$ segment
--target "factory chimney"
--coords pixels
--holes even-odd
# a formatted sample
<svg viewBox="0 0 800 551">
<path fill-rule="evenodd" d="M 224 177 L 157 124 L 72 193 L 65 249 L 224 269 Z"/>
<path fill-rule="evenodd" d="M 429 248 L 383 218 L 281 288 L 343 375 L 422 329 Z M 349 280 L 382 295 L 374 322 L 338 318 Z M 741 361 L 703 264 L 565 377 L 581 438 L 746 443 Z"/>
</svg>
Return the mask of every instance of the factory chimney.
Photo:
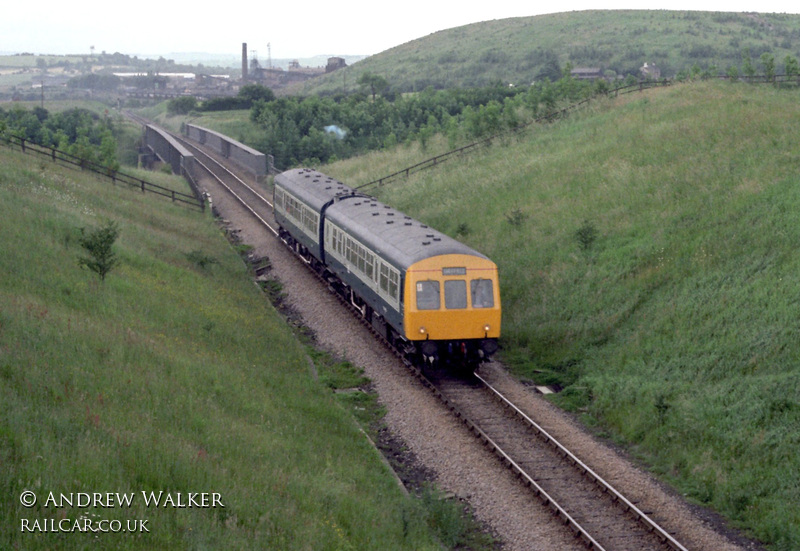
<svg viewBox="0 0 800 551">
<path fill-rule="evenodd" d="M 248 78 L 248 73 L 247 50 L 247 43 L 242 43 L 242 81 L 246 81 Z"/>
</svg>

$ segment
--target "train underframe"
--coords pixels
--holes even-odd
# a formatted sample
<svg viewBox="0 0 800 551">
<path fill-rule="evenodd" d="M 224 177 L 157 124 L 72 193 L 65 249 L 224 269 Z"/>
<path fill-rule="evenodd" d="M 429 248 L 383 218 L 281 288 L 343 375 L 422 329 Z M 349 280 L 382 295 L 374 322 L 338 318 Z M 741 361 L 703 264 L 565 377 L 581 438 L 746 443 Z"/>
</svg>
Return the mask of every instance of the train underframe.
<svg viewBox="0 0 800 551">
<path fill-rule="evenodd" d="M 432 340 L 411 341 L 396 330 L 357 293 L 288 233 L 282 229 L 281 238 L 285 244 L 313 270 L 328 283 L 329 287 L 352 306 L 374 331 L 403 356 L 418 367 L 445 367 L 455 370 L 474 370 L 483 362 L 488 360 L 498 347 L 496 339 L 473 339 L 442 341 Z"/>
<path fill-rule="evenodd" d="M 474 370 L 496 350 L 496 340 L 489 344 L 486 339 L 475 339 L 440 341 L 436 340 L 409 340 L 393 327 L 351 288 L 328 270 L 325 270 L 331 285 L 337 293 L 350 303 L 351 307 L 358 312 L 377 334 L 383 338 L 398 352 L 418 367 L 444 367 L 455 370 Z M 487 346 L 491 351 L 486 352 Z"/>
</svg>

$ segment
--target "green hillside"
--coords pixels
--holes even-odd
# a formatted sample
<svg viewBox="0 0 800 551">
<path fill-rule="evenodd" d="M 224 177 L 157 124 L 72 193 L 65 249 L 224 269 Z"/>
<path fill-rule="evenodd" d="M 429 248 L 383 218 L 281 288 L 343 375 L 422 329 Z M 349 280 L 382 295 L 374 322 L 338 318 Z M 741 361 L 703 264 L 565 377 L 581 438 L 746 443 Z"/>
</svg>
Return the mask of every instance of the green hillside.
<svg viewBox="0 0 800 551">
<path fill-rule="evenodd" d="M 660 67 L 662 76 L 670 78 L 697 65 L 703 69 L 715 66 L 722 75 L 732 66 L 742 68 L 744 53 L 748 52 L 753 65 L 758 67 L 760 56 L 766 52 L 773 54 L 780 72 L 785 56 L 800 57 L 800 15 L 652 10 L 595 10 L 496 20 L 447 29 L 395 47 L 361 61 L 345 69 L 307 83 L 303 92 L 337 92 L 356 89 L 359 76 L 365 72 L 381 75 L 398 91 L 422 90 L 428 86 L 439 88 L 483 86 L 497 82 L 525 85 L 548 76 L 553 81 L 558 79 L 564 66 L 600 68 L 610 77 L 640 76 L 639 70 L 646 63 Z"/>
<path fill-rule="evenodd" d="M 522 377 L 562 388 L 555 400 L 630 449 L 693 501 L 710 506 L 777 550 L 800 549 L 800 397 L 800 250 L 800 153 L 796 138 L 800 117 L 799 91 L 724 82 L 697 82 L 597 102 L 552 125 L 535 127 L 476 153 L 372 191 L 387 202 L 487 254 L 499 264 L 504 312 L 501 359 Z M 329 165 L 321 169 L 355 186 L 370 180 L 375 166 L 393 167 L 393 152 Z"/>
<path fill-rule="evenodd" d="M 322 361 L 310 368 L 306 350 L 256 286 L 236 250 L 230 246 L 209 215 L 39 159 L 0 146 L 0 506 L 0 549 L 441 549 L 440 540 L 454 546 L 464 534 L 458 513 L 434 499 L 421 502 L 404 495 L 349 411 L 368 406 L 356 396 L 339 401 L 328 386 L 364 384 L 363 378 L 339 366 L 331 372 Z M 114 249 L 120 261 L 102 282 L 77 261 L 84 256 L 81 227 L 89 231 L 111 219 L 121 228 Z M 128 496 L 129 507 L 116 496 Z"/>
</svg>

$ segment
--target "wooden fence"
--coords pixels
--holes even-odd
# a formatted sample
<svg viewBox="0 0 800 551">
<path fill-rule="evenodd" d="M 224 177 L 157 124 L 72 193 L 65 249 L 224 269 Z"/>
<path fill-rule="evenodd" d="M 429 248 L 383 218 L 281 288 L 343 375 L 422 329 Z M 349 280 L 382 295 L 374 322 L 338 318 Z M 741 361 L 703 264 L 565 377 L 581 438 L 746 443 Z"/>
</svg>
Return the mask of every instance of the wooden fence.
<svg viewBox="0 0 800 551">
<path fill-rule="evenodd" d="M 205 210 L 205 201 L 193 195 L 179 192 L 109 168 L 67 153 L 54 147 L 44 146 L 31 140 L 14 135 L 5 134 L 0 137 L 0 141 L 12 146 L 20 147 L 22 152 L 36 154 L 49 158 L 52 162 L 56 162 L 90 171 L 102 177 L 109 179 L 113 184 L 120 183 L 140 189 L 143 193 L 148 192 L 170 198 L 174 202 L 188 205 L 199 208 L 201 212 Z"/>
<path fill-rule="evenodd" d="M 496 134 L 459 148 L 434 157 L 402 170 L 354 188 L 359 189 L 374 185 L 381 186 L 425 169 L 431 168 L 454 157 L 460 156 L 477 148 L 490 145 L 492 141 L 501 135 Z M 533 121 L 512 129 L 511 132 L 516 132 L 535 123 L 546 123 L 563 117 L 570 112 L 590 102 L 594 98 L 588 98 L 579 102 L 537 118 Z M 623 94 L 655 87 L 669 85 L 670 81 L 644 81 L 628 86 L 621 87 L 607 93 L 607 96 Z"/>
<path fill-rule="evenodd" d="M 401 178 L 406 178 L 411 174 L 433 167 L 477 148 L 490 145 L 501 134 L 496 134 L 459 148 L 431 158 L 399 171 L 356 187 L 355 189 L 360 189 L 374 185 L 381 186 Z M 709 77 L 724 80 L 739 80 L 752 83 L 789 84 L 800 86 L 800 75 L 774 75 L 769 77 L 765 76 Z M 673 85 L 674 81 L 663 78 L 663 80 L 643 81 L 620 87 L 605 93 L 601 97 L 614 97 L 630 93 L 643 91 L 648 89 Z M 535 123 L 546 123 L 562 118 L 571 112 L 597 99 L 597 95 L 537 118 L 533 121 L 519 126 L 509 132 L 517 132 Z"/>
</svg>

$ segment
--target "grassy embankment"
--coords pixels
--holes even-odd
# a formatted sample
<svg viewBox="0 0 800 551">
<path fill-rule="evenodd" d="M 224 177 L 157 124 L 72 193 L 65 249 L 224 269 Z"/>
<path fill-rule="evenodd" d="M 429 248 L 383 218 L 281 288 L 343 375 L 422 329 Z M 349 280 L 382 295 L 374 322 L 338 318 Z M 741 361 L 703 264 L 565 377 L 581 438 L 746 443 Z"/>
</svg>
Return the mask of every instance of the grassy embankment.
<svg viewBox="0 0 800 551">
<path fill-rule="evenodd" d="M 672 78 L 682 71 L 688 71 L 696 64 L 703 69 L 713 66 L 723 75 L 731 66 L 741 68 L 743 56 L 751 55 L 754 66 L 760 67 L 760 53 L 769 52 L 774 56 L 779 72 L 783 72 L 784 58 L 789 55 L 797 57 L 800 16 L 792 14 L 681 11 L 675 10 L 585 10 L 483 21 L 438 31 L 378 53 L 348 67 L 292 87 L 297 95 L 306 95 L 357 91 L 359 77 L 366 72 L 386 77 L 394 88 L 403 91 L 421 91 L 430 86 L 441 88 L 485 86 L 500 82 L 524 86 L 547 77 L 552 81 L 559 79 L 559 69 L 571 63 L 573 67 L 599 67 L 607 71 L 607 75 L 638 75 L 643 63 L 659 66 L 662 77 Z"/>
<path fill-rule="evenodd" d="M 798 90 L 711 82 L 681 85 L 600 103 L 561 122 L 500 142 L 483 152 L 374 191 L 385 201 L 462 240 L 494 259 L 500 267 L 504 312 L 502 358 L 521 376 L 564 387 L 555 400 L 623 443 L 692 500 L 712 507 L 776 550 L 800 549 L 800 340 L 797 336 L 800 325 L 800 154 L 796 139 L 800 116 Z M 392 165 L 391 154 L 378 154 L 321 168 L 352 185 L 370 181 L 374 164 Z"/>
<path fill-rule="evenodd" d="M 451 511 L 431 499 L 428 508 L 405 496 L 329 386 L 364 384 L 356 373 L 332 371 L 318 364 L 320 380 L 315 380 L 303 346 L 253 283 L 243 262 L 209 217 L 155 196 L 143 195 L 2 147 L 0 151 L 0 444 L 0 547 L 7 549 L 255 549 L 439 549 L 438 540 L 461 537 Z M 122 230 L 115 247 L 121 262 L 103 282 L 78 264 L 80 228 L 100 226 L 106 218 L 117 222 Z M 72 507 L 47 501 L 50 495 L 107 492 L 133 495 L 131 507 Z M 223 507 L 146 506 L 142 492 L 163 492 L 187 501 L 190 492 L 218 493 Z M 121 521 L 123 529 L 142 519 L 148 531 L 135 533 L 52 533 L 52 522 L 71 530 L 79 519 Z M 39 499 L 28 509 L 20 501 L 26 489 Z M 49 533 L 23 531 L 23 527 L 51 528 Z"/>
</svg>

